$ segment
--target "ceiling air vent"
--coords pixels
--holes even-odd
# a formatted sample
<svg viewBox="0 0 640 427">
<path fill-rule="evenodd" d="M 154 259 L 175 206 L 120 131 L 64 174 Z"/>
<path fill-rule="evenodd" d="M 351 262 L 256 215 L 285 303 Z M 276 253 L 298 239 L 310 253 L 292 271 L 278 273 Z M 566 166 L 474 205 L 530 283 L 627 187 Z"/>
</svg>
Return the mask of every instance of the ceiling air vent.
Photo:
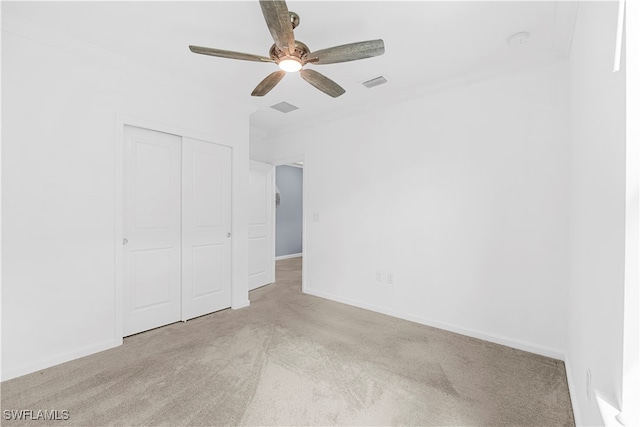
<svg viewBox="0 0 640 427">
<path fill-rule="evenodd" d="M 272 108 L 283 113 L 288 113 L 295 110 L 299 108 L 299 107 L 293 105 L 283 101 L 277 104 L 271 106 L 271 109 Z"/>
<path fill-rule="evenodd" d="M 361 84 L 368 89 L 385 84 L 387 81 L 385 77 L 381 76 L 380 76 L 373 79 L 366 81 Z"/>
</svg>

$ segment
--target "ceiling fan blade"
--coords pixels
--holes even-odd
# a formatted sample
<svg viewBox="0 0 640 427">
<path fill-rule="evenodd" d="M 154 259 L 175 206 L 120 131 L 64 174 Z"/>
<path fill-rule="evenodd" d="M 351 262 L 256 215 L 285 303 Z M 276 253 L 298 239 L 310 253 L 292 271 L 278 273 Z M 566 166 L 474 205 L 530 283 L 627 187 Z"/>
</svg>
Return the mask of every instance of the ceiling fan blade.
<svg viewBox="0 0 640 427">
<path fill-rule="evenodd" d="M 285 0 L 260 0 L 260 5 L 267 25 L 277 47 L 291 55 L 295 54 L 295 43 L 293 31 L 293 27 L 287 6 Z"/>
<path fill-rule="evenodd" d="M 320 64 L 328 64 L 358 60 L 378 56 L 384 54 L 385 49 L 383 40 L 380 39 L 353 43 L 324 49 L 308 54 L 304 61 L 305 63 Z"/>
<path fill-rule="evenodd" d="M 261 62 L 274 62 L 274 60 L 268 57 L 232 51 L 189 45 L 189 49 L 194 53 L 213 56 L 227 58 L 232 59 L 252 61 Z"/>
<path fill-rule="evenodd" d="M 300 71 L 301 77 L 306 81 L 316 88 L 332 97 L 336 98 L 345 93 L 344 89 L 336 83 L 330 79 L 314 70 L 308 69 L 304 69 Z"/>
<path fill-rule="evenodd" d="M 286 73 L 285 71 L 280 70 L 274 72 L 270 74 L 258 84 L 251 94 L 251 96 L 264 96 L 270 91 L 282 80 Z"/>
</svg>

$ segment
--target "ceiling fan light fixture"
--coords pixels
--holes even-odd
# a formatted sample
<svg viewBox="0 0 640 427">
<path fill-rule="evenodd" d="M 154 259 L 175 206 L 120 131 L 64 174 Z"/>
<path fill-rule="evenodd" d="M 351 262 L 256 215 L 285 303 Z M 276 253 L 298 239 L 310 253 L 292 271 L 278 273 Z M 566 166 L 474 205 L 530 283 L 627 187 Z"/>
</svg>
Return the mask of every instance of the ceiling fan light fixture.
<svg viewBox="0 0 640 427">
<path fill-rule="evenodd" d="M 353 61 L 370 58 L 384 54 L 385 50 L 383 39 L 363 41 L 336 46 L 311 52 L 306 44 L 294 38 L 294 30 L 300 22 L 299 16 L 289 10 L 284 0 L 260 0 L 259 2 L 265 21 L 273 39 L 274 43 L 269 50 L 269 57 L 233 51 L 189 45 L 189 48 L 193 53 L 231 59 L 268 63 L 276 63 L 280 69 L 271 73 L 259 83 L 251 93 L 251 96 L 261 97 L 266 95 L 283 79 L 287 72 L 299 72 L 301 78 L 323 93 L 334 98 L 343 95 L 346 91 L 332 80 L 312 69 L 303 69 L 303 66 L 310 63 L 314 65 L 330 64 Z"/>
<path fill-rule="evenodd" d="M 299 71 L 302 67 L 302 63 L 298 58 L 292 57 L 284 57 L 278 62 L 278 66 L 283 70 L 287 72 L 294 72 Z"/>
</svg>

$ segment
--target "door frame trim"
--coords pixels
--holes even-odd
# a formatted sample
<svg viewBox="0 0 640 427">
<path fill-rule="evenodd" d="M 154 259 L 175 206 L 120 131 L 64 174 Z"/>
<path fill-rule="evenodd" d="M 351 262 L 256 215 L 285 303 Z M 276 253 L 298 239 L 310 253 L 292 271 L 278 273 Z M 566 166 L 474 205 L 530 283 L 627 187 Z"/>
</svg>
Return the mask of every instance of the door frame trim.
<svg viewBox="0 0 640 427">
<path fill-rule="evenodd" d="M 233 205 L 235 180 L 234 177 L 234 164 L 235 144 L 228 140 L 210 135 L 204 134 L 176 126 L 152 121 L 126 115 L 117 114 L 115 118 L 115 134 L 114 153 L 115 157 L 114 210 L 114 255 L 115 259 L 114 284 L 114 340 L 117 346 L 123 344 L 123 252 L 122 241 L 124 227 L 123 223 L 124 211 L 124 131 L 125 126 L 137 127 L 178 136 L 182 138 L 190 138 L 229 147 L 231 151 L 231 227 L 233 232 L 235 223 Z M 234 257 L 234 246 L 232 241 L 231 258 L 231 284 L 232 308 L 240 308 L 235 306 L 242 305 L 242 301 L 235 305 L 233 298 L 236 279 L 233 273 Z"/>
</svg>

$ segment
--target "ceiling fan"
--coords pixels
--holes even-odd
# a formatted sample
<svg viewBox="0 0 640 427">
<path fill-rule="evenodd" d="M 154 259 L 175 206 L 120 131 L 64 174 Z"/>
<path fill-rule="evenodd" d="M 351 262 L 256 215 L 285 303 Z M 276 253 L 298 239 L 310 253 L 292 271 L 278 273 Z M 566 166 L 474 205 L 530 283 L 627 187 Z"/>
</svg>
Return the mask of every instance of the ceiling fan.
<svg viewBox="0 0 640 427">
<path fill-rule="evenodd" d="M 281 69 L 270 74 L 258 84 L 251 94 L 253 96 L 264 96 L 270 91 L 282 80 L 286 73 L 299 71 L 302 78 L 316 88 L 334 98 L 344 94 L 345 90 L 335 82 L 323 75 L 311 69 L 302 69 L 306 64 L 320 65 L 352 61 L 378 56 L 384 53 L 384 43 L 381 39 L 352 43 L 311 52 L 309 48 L 303 43 L 294 39 L 293 29 L 298 26 L 300 19 L 296 13 L 289 11 L 284 0 L 259 0 L 266 23 L 275 42 L 269 50 L 269 57 L 211 48 L 190 45 L 189 49 L 194 53 L 233 59 L 261 62 L 276 63 Z"/>
</svg>

